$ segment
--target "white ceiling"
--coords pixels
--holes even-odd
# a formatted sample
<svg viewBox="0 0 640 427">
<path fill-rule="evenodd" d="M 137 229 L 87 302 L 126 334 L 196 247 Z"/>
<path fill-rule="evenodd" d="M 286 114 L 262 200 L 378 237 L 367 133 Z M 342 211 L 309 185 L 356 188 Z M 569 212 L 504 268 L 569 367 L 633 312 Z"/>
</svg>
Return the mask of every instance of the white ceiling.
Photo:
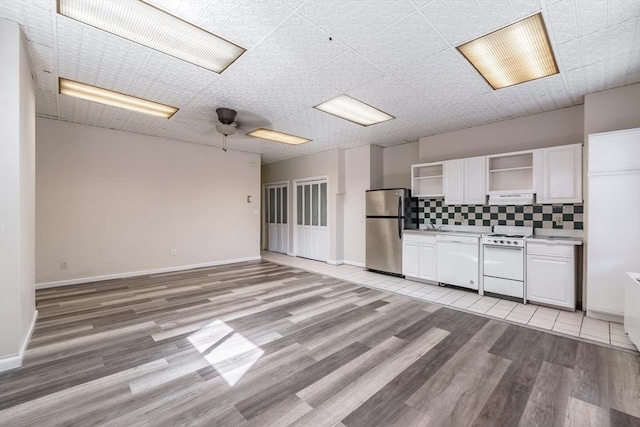
<svg viewBox="0 0 640 427">
<path fill-rule="evenodd" d="M 216 107 L 228 107 L 238 110 L 237 122 L 246 124 L 242 132 L 261 126 L 313 139 L 311 143 L 293 147 L 236 134 L 228 138 L 229 148 L 261 154 L 263 164 L 338 147 L 345 148 L 374 143 L 386 147 L 414 141 L 420 137 L 582 104 L 584 94 L 640 82 L 640 0 L 385 0 L 152 0 L 167 10 L 249 49 L 240 59 L 220 75 L 55 14 L 56 0 L 0 0 L 0 16 L 21 23 L 28 39 L 37 83 L 36 106 L 37 115 L 79 123 L 221 147 L 221 135 L 207 132 L 213 127 Z M 543 13 L 561 74 L 494 92 L 456 50 L 455 46 L 539 11 Z M 59 76 L 179 107 L 180 111 L 168 120 L 78 100 L 56 93 Z M 343 93 L 393 114 L 397 119 L 365 128 L 316 110 L 311 107 Z"/>
</svg>

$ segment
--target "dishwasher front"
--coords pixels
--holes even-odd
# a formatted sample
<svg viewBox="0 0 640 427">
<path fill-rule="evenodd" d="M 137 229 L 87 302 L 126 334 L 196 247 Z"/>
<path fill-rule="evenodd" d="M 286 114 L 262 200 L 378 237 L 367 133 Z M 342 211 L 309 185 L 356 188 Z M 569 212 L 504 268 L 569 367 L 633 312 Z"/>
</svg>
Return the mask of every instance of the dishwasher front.
<svg viewBox="0 0 640 427">
<path fill-rule="evenodd" d="M 437 266 L 436 273 L 437 281 L 441 283 L 478 290 L 479 274 L 479 237 L 467 236 L 458 236 L 438 235 L 436 251 L 437 255 Z"/>
</svg>

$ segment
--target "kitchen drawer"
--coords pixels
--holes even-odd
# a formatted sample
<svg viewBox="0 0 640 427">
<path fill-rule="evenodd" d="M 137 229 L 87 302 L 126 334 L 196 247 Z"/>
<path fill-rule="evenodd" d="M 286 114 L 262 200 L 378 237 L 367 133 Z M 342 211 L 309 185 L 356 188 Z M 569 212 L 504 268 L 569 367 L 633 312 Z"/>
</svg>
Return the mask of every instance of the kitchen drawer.
<svg viewBox="0 0 640 427">
<path fill-rule="evenodd" d="M 427 243 L 436 244 L 436 235 L 430 234 L 425 234 L 409 233 L 405 232 L 403 235 L 403 242 Z"/>
<path fill-rule="evenodd" d="M 556 244 L 552 243 L 532 242 L 527 242 L 527 254 L 536 255 L 543 255 L 563 257 L 573 257 L 575 247 L 571 244 Z"/>
</svg>

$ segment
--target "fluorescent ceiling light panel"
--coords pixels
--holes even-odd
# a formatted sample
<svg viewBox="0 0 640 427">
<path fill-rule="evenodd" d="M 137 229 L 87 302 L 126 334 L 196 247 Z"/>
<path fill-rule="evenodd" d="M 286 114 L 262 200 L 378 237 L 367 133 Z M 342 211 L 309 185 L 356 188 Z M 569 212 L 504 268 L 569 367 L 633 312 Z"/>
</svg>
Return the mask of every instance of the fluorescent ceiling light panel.
<svg viewBox="0 0 640 427">
<path fill-rule="evenodd" d="M 218 73 L 223 71 L 247 50 L 241 47 L 177 17 L 142 0 L 110 0 L 105 1 L 87 0 L 58 0 L 58 13 L 65 16 L 172 56 Z"/>
<path fill-rule="evenodd" d="M 178 108 L 154 102 L 89 85 L 62 78 L 59 78 L 59 90 L 61 94 L 67 95 L 90 101 L 139 112 L 157 116 L 165 118 L 169 118 L 178 111 Z"/>
<path fill-rule="evenodd" d="M 250 136 L 269 140 L 293 145 L 297 145 L 312 141 L 310 139 L 279 132 L 263 128 L 261 128 L 256 130 L 246 134 L 246 135 Z"/>
<path fill-rule="evenodd" d="M 395 117 L 371 106 L 346 95 L 341 95 L 314 107 L 314 108 L 364 126 L 368 126 L 390 120 L 394 119 Z"/>
<path fill-rule="evenodd" d="M 548 37 L 542 14 L 537 14 L 457 47 L 462 54 L 477 70 L 494 89 L 498 89 L 537 79 L 559 73 L 556 61 Z"/>
</svg>

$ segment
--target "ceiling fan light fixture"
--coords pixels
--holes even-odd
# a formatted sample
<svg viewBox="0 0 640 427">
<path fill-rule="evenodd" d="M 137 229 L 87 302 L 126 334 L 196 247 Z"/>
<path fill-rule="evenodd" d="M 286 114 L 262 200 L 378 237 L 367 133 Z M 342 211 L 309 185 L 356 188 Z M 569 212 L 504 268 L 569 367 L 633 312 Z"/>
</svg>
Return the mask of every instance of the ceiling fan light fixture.
<svg viewBox="0 0 640 427">
<path fill-rule="evenodd" d="M 236 128 L 234 125 L 230 124 L 217 124 L 216 127 L 217 132 L 225 136 L 227 136 L 232 135 L 236 133 Z"/>
<path fill-rule="evenodd" d="M 253 131 L 246 134 L 248 136 L 259 138 L 292 145 L 298 145 L 312 141 L 309 139 L 305 138 L 280 132 L 263 128 L 258 129 Z"/>
<path fill-rule="evenodd" d="M 515 23 L 456 47 L 459 52 L 470 62 L 494 90 L 526 82 L 559 73 L 558 67 L 549 40 L 542 14 L 538 13 Z"/>
<path fill-rule="evenodd" d="M 59 77 L 59 93 L 70 96 L 89 101 L 152 115 L 168 119 L 179 110 L 178 108 L 131 96 L 90 85 Z"/>
<path fill-rule="evenodd" d="M 94 1 L 80 0 L 57 0 L 57 12 L 62 15 L 182 60 L 215 72 L 221 73 L 247 50 L 227 40 L 175 16 L 143 0 Z"/>
<path fill-rule="evenodd" d="M 396 118 L 384 112 L 347 95 L 341 95 L 337 97 L 315 106 L 314 108 L 341 118 L 364 126 L 369 126 Z"/>
</svg>

